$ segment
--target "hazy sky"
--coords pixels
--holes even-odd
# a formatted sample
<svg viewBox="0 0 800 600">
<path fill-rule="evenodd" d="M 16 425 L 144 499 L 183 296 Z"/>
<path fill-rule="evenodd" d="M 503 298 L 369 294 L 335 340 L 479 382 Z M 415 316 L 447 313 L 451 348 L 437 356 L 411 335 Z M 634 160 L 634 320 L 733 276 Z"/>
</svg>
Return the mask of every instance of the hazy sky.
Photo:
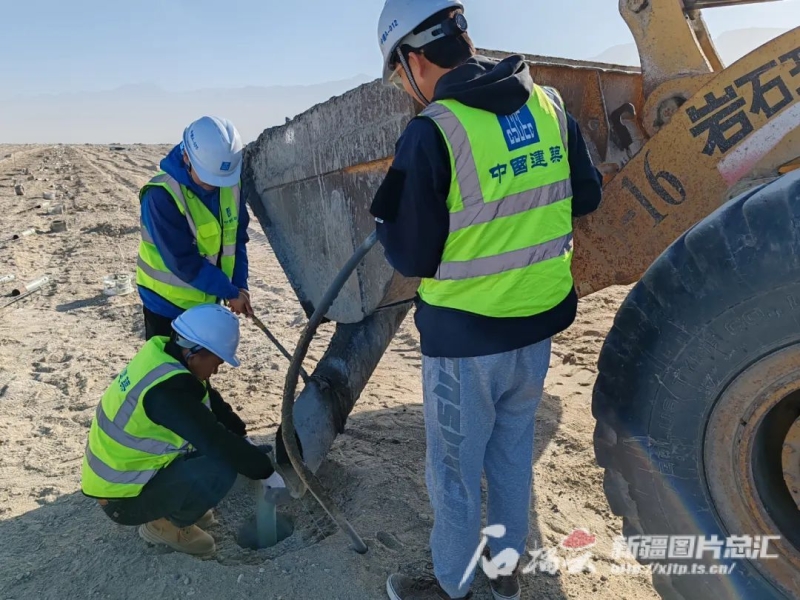
<svg viewBox="0 0 800 600">
<path fill-rule="evenodd" d="M 376 25 L 384 0 L 132 0 L 2 0 L 0 46 L 0 92 L 26 94 L 105 90 L 136 83 L 154 82 L 168 90 L 189 90 L 199 88 L 307 84 L 346 78 L 362 73 L 376 78 L 380 73 L 380 58 L 376 38 Z M 471 35 L 480 47 L 574 58 L 590 58 L 615 45 L 633 41 L 617 10 L 617 0 L 466 0 Z M 800 0 L 785 0 L 773 3 L 708 10 L 705 14 L 713 35 L 744 27 L 791 27 L 800 23 Z"/>
</svg>

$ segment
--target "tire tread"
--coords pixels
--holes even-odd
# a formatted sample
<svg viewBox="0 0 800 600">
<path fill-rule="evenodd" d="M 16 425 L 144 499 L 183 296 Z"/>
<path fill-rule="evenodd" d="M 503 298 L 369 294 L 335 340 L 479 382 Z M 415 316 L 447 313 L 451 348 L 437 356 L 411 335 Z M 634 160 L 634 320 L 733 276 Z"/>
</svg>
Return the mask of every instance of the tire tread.
<svg viewBox="0 0 800 600">
<path fill-rule="evenodd" d="M 658 375 L 657 369 L 669 360 L 670 356 L 652 356 L 656 336 L 671 336 L 679 347 L 682 335 L 688 340 L 694 333 L 684 314 L 687 306 L 692 307 L 698 321 L 736 304 L 739 295 L 749 294 L 775 276 L 767 270 L 775 268 L 800 281 L 800 170 L 734 198 L 681 236 L 649 268 L 620 307 L 598 359 L 598 376 L 593 390 L 592 413 L 596 421 L 594 444 L 597 463 L 605 470 L 604 489 L 611 511 L 623 519 L 623 533 L 627 536 L 652 533 L 664 524 L 643 522 L 642 504 L 655 500 L 638 488 L 650 482 L 637 466 L 641 456 L 623 445 L 645 418 L 637 404 L 637 393 Z M 660 596 L 666 600 L 701 600 L 711 591 L 673 576 L 653 574 L 653 583 Z"/>
</svg>

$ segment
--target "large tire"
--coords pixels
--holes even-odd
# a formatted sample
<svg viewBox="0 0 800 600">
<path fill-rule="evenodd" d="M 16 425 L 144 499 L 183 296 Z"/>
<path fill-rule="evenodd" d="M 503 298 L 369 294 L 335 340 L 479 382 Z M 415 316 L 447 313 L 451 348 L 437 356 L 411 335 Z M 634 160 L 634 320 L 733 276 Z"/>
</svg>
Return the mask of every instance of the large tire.
<svg viewBox="0 0 800 600">
<path fill-rule="evenodd" d="M 731 200 L 679 238 L 655 261 L 622 305 L 599 357 L 599 374 L 593 393 L 596 461 L 605 470 L 604 489 L 613 513 L 624 518 L 623 536 L 716 535 L 723 540 L 732 535 L 773 535 L 775 531 L 731 531 L 724 515 L 741 514 L 736 498 L 741 482 L 725 475 L 725 469 L 709 474 L 709 463 L 726 466 L 727 457 L 743 452 L 743 430 L 757 425 L 744 414 L 720 416 L 720 403 L 726 403 L 738 376 L 769 358 L 773 365 L 800 348 L 800 170 Z M 666 600 L 788 599 L 800 597 L 800 570 L 795 566 L 796 538 L 778 576 L 764 571 L 762 562 L 738 560 L 732 575 L 652 575 L 657 592 Z M 774 451 L 769 449 L 767 459 L 750 476 L 756 480 L 774 475 Z M 766 501 L 784 508 L 786 499 L 773 481 Z M 800 380 L 800 373 L 795 367 L 780 376 Z M 780 416 L 787 430 L 798 414 Z M 769 421 L 779 438 L 782 424 Z M 752 443 L 772 448 L 762 437 Z M 795 401 L 787 410 L 800 413 Z M 728 426 L 734 434 L 719 435 Z M 640 559 L 643 564 L 666 562 Z M 713 493 L 726 488 L 727 494 Z"/>
</svg>

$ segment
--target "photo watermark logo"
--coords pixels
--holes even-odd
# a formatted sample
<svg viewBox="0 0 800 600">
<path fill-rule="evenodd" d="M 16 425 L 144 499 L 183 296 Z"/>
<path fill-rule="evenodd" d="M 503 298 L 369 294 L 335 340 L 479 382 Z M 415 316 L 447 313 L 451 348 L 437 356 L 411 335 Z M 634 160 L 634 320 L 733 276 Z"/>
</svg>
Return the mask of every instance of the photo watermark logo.
<svg viewBox="0 0 800 600">
<path fill-rule="evenodd" d="M 647 561 L 647 565 L 635 564 L 615 565 L 612 569 L 612 574 L 624 574 L 635 575 L 645 570 L 655 573 L 668 575 L 709 574 L 729 575 L 735 568 L 736 561 L 753 560 L 776 559 L 778 555 L 769 553 L 769 543 L 773 540 L 781 540 L 780 536 L 731 536 L 722 540 L 719 536 L 672 535 L 668 536 L 644 536 L 618 537 L 613 540 L 612 560 L 629 559 Z M 727 560 L 728 564 L 706 565 L 699 562 L 709 556 L 717 561 Z"/>
<path fill-rule="evenodd" d="M 769 541 L 780 540 L 780 536 L 732 536 L 721 540 L 718 536 L 676 535 L 672 536 L 646 536 L 618 537 L 613 539 L 611 561 L 610 574 L 615 575 L 637 575 L 647 571 L 654 573 L 677 575 L 730 575 L 734 570 L 736 561 L 774 559 L 778 558 L 778 554 L 770 554 Z M 593 561 L 594 554 L 587 551 L 597 545 L 597 537 L 584 529 L 576 529 L 557 546 L 550 548 L 536 548 L 528 552 L 531 559 L 519 572 L 525 575 L 537 572 L 552 575 L 565 571 L 570 574 L 594 573 L 598 570 Z M 512 575 L 518 568 L 522 555 L 510 547 L 492 557 L 487 556 L 486 549 L 490 539 L 503 539 L 507 531 L 503 524 L 483 528 L 480 542 L 462 578 L 461 587 L 465 584 L 478 565 L 491 580 Z M 701 562 L 710 557 L 720 564 L 708 564 Z M 636 560 L 646 561 L 646 565 L 638 564 Z"/>
<path fill-rule="evenodd" d="M 532 560 L 520 571 L 524 575 L 539 572 L 555 575 L 563 569 L 572 574 L 597 571 L 592 561 L 593 555 L 589 552 L 582 552 L 596 545 L 596 537 L 586 530 L 579 529 L 574 531 L 555 548 L 537 548 L 528 552 Z M 490 538 L 501 539 L 506 535 L 505 525 L 494 525 L 483 529 L 481 541 L 465 572 L 460 585 L 464 585 L 471 574 L 479 563 L 485 574 L 491 579 L 512 575 L 517 567 L 522 556 L 515 549 L 507 548 L 494 557 L 488 558 L 483 554 Z M 561 556 L 559 548 L 567 551 L 568 557 Z"/>
</svg>

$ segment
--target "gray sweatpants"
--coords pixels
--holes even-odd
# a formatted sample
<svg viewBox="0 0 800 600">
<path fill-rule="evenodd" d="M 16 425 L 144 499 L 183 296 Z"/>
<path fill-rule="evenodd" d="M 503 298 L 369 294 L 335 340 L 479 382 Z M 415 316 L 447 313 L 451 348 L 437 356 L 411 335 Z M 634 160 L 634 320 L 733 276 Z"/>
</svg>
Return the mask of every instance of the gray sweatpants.
<svg viewBox="0 0 800 600">
<path fill-rule="evenodd" d="M 535 415 L 540 402 L 549 365 L 551 344 L 550 339 L 516 351 L 490 356 L 456 359 L 436 359 L 423 357 L 423 383 L 427 446 L 426 482 L 434 514 L 434 524 L 430 540 L 435 574 L 441 586 L 453 598 L 464 597 L 468 591 L 477 569 L 472 570 L 463 587 L 459 586 L 481 541 L 481 527 L 502 524 L 507 529 L 504 539 L 489 539 L 489 549 L 494 557 L 509 548 L 524 556 L 529 531 Z M 487 524 L 481 524 L 481 475 L 485 470 L 488 487 Z"/>
</svg>

